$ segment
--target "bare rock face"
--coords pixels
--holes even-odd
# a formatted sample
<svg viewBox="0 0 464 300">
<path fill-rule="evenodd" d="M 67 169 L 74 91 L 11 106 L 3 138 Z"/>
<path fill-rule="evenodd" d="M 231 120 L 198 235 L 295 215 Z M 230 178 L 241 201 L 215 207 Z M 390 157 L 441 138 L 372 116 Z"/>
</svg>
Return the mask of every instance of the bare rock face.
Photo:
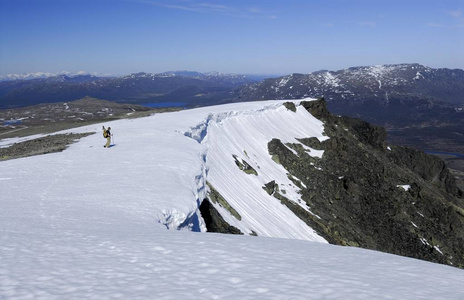
<svg viewBox="0 0 464 300">
<path fill-rule="evenodd" d="M 228 224 L 210 202 L 208 199 L 204 199 L 200 206 L 200 211 L 203 218 L 208 232 L 224 233 L 229 234 L 243 234 L 239 229 L 235 227 Z"/>
<path fill-rule="evenodd" d="M 395 163 L 412 171 L 421 176 L 424 180 L 433 184 L 454 196 L 459 198 L 463 198 L 463 193 L 456 185 L 455 177 L 451 175 L 443 160 L 412 148 L 398 147 L 396 151 L 392 151 L 389 156 Z"/>
<path fill-rule="evenodd" d="M 325 151 L 322 159 L 313 157 L 302 151 L 296 155 L 287 148 L 293 145 L 285 145 L 279 140 L 274 139 L 268 143 L 269 153 L 293 175 L 301 180 L 306 188 L 302 188 L 302 197 L 315 215 L 310 214 L 296 207 L 276 192 L 275 196 L 331 243 L 356 246 L 462 267 L 464 266 L 464 201 L 462 191 L 457 188 L 453 178 L 442 161 L 437 158 L 416 150 L 402 147 L 387 147 L 385 130 L 356 119 L 332 116 L 326 109 L 324 100 L 302 103 L 305 108 L 325 122 L 325 132 L 331 138 L 322 142 L 312 138 L 299 140 L 310 147 Z"/>
</svg>

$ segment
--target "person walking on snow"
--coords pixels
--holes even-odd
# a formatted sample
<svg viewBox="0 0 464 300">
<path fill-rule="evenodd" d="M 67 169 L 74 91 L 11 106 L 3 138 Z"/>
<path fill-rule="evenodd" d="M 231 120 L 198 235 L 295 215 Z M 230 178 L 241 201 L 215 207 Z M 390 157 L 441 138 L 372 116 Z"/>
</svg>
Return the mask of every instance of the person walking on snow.
<svg viewBox="0 0 464 300">
<path fill-rule="evenodd" d="M 107 139 L 107 143 L 104 146 L 104 147 L 109 148 L 111 143 L 111 139 L 112 135 L 110 131 L 111 129 L 111 127 L 108 127 L 108 129 L 105 129 L 104 125 L 103 128 L 103 137 Z"/>
</svg>

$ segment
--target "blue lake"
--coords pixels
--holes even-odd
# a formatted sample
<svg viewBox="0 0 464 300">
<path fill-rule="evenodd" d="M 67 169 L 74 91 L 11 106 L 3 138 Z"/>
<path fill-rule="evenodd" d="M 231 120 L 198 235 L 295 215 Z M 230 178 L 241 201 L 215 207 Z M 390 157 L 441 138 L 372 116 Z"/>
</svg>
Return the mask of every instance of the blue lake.
<svg viewBox="0 0 464 300">
<path fill-rule="evenodd" d="M 21 122 L 21 120 L 6 120 L 8 121 L 4 121 L 3 124 L 5 126 L 9 125 L 20 124 Z"/>
</svg>

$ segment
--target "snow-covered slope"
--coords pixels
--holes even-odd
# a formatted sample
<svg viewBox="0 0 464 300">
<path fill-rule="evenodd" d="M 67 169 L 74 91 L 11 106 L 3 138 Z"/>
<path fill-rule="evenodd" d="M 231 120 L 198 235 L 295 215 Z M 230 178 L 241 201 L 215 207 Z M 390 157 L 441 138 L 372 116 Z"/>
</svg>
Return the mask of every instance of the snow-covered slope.
<svg viewBox="0 0 464 300">
<path fill-rule="evenodd" d="M 1 181 L 10 195 L 22 199 L 25 207 L 11 206 L 12 212 L 4 211 L 8 218 L 16 218 L 15 212 L 19 211 L 29 217 L 34 214 L 41 214 L 39 220 L 45 227 L 64 226 L 75 227 L 75 221 L 62 221 L 78 209 L 88 222 L 96 222 L 111 227 L 129 223 L 134 219 L 145 226 L 160 226 L 177 229 L 187 228 L 196 231 L 206 231 L 198 210 L 199 203 L 206 197 L 207 179 L 230 203 L 243 217 L 242 222 L 230 221 L 248 235 L 253 230 L 260 236 L 284 237 L 323 241 L 303 222 L 261 188 L 264 184 L 272 179 L 289 186 L 288 193 L 298 202 L 297 188 L 292 185 L 283 168 L 272 161 L 267 151 L 267 142 L 274 138 L 289 139 L 295 131 L 303 136 L 310 134 L 322 137 L 322 123 L 314 118 L 303 107 L 293 114 L 278 102 L 269 102 L 200 109 L 167 114 L 159 114 L 148 118 L 120 121 L 107 125 L 113 128 L 115 148 L 107 149 L 102 147 L 101 125 L 80 128 L 73 131 L 84 132 L 97 131 L 97 134 L 81 140 L 62 153 L 2 162 L 2 169 L 7 176 Z M 256 176 L 243 173 L 236 166 L 232 155 L 244 156 L 245 150 L 261 175 Z M 24 184 L 14 184 L 16 179 L 32 188 L 24 188 Z M 110 219 L 102 221 L 100 211 Z M 56 219 L 60 220 L 56 226 Z"/>
<path fill-rule="evenodd" d="M 262 187 L 267 183 L 273 180 L 284 188 L 288 197 L 297 203 L 301 202 L 297 187 L 289 180 L 287 171 L 280 165 L 274 162 L 268 152 L 267 144 L 274 138 L 278 138 L 283 142 L 300 143 L 294 138 L 310 136 L 315 136 L 324 141 L 323 124 L 308 113 L 303 107 L 298 107 L 296 113 L 279 104 L 255 111 L 233 112 L 210 114 L 207 119 L 185 134 L 194 138 L 205 147 L 205 155 L 207 178 L 209 182 L 243 218 L 240 222 L 223 208 L 216 206 L 229 223 L 235 226 L 245 233 L 249 234 L 253 231 L 261 236 L 284 237 L 324 241 L 275 198 L 267 194 Z M 239 169 L 235 163 L 235 159 L 248 164 L 256 171 L 257 175 L 248 174 Z M 307 149 L 314 156 L 321 156 L 321 151 Z M 306 204 L 300 204 L 307 210 Z"/>
<path fill-rule="evenodd" d="M 325 140 L 322 124 L 300 106 L 295 113 L 287 109 L 280 101 L 235 104 L 155 115 L 147 118 L 115 121 L 104 125 L 112 127 L 115 147 L 108 149 L 102 147 L 101 124 L 69 130 L 75 132 L 98 132 L 72 145 L 64 152 L 0 162 L 0 298 L 13 299 L 120 299 L 280 298 L 315 299 L 321 298 L 366 299 L 379 298 L 430 299 L 434 298 L 459 299 L 464 281 L 464 272 L 457 269 L 359 249 L 327 245 L 326 241 L 261 188 L 272 179 L 286 189 L 286 196 L 299 204 L 298 189 L 287 177 L 286 171 L 272 160 L 267 151 L 267 144 L 272 138 L 297 143 L 295 138 L 313 136 Z M 198 207 L 207 194 L 207 180 L 241 216 L 241 222 L 216 204 L 225 219 L 246 234 L 256 232 L 260 237 L 197 234 L 166 229 L 187 229 L 193 231 L 206 231 Z M 253 166 L 258 175 L 244 173 L 237 167 L 233 156 Z M 6 146 L 20 139 L 0 141 L 0 146 Z M 322 154 L 308 148 L 308 153 L 315 156 Z M 271 239 L 263 237 L 275 237 L 288 239 Z"/>
</svg>

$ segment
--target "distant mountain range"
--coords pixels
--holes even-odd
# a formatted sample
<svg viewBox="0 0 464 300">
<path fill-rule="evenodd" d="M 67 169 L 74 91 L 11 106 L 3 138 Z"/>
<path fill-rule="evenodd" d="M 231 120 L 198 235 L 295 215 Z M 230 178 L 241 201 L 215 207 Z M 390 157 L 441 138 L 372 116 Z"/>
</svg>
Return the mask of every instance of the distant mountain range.
<svg viewBox="0 0 464 300">
<path fill-rule="evenodd" d="M 57 73 L 45 72 L 36 72 L 17 74 L 12 74 L 0 75 L 0 82 L 3 81 L 21 80 L 40 79 L 59 76 L 64 75 L 71 77 L 82 75 L 91 75 L 88 73 L 83 71 L 75 72 L 70 72 L 65 71 Z M 90 74 L 92 75 L 102 77 L 112 77 L 110 76 L 106 76 L 94 74 Z"/>
<path fill-rule="evenodd" d="M 430 106 L 430 101 L 437 105 L 450 105 L 454 108 L 461 108 L 464 104 L 464 70 L 434 69 L 417 64 L 401 64 L 364 67 L 358 67 L 337 71 L 320 71 L 308 74 L 294 74 L 272 79 L 266 79 L 256 84 L 249 85 L 240 91 L 237 100 L 266 99 L 283 99 L 287 98 L 296 99 L 312 96 L 322 96 L 330 103 L 330 107 L 336 111 L 345 111 L 351 108 L 371 113 L 375 109 L 383 109 L 376 117 L 380 119 L 384 116 L 386 121 L 392 118 L 385 114 L 396 107 L 405 105 L 418 100 Z M 395 110 L 391 112 L 404 114 L 404 111 Z"/>
<path fill-rule="evenodd" d="M 20 107 L 43 103 L 70 101 L 88 97 L 113 101 L 118 103 L 139 104 L 150 106 L 164 106 L 193 107 L 215 105 L 223 103 L 275 99 L 296 99 L 308 97 L 324 97 L 331 112 L 337 114 L 360 118 L 377 125 L 386 127 L 392 142 L 424 149 L 464 153 L 464 69 L 435 69 L 417 64 L 399 64 L 362 67 L 357 67 L 336 71 L 325 70 L 306 74 L 295 74 L 274 78 L 267 78 L 257 75 L 242 75 L 215 73 L 203 73 L 192 71 L 174 71 L 155 74 L 151 73 L 137 73 L 119 77 L 103 77 L 86 74 L 63 74 L 48 77 L 46 73 L 38 73 L 39 78 L 27 80 L 10 80 L 0 82 L 0 109 Z"/>
<path fill-rule="evenodd" d="M 265 76 L 253 75 L 242 75 L 215 73 L 204 73 L 185 71 L 179 71 L 155 74 L 149 73 L 136 73 L 121 77 L 99 77 L 92 75 L 72 75 L 64 74 L 48 77 L 40 73 L 43 77 L 27 80 L 19 79 L 0 82 L 0 109 L 27 106 L 42 103 L 49 103 L 76 100 L 88 96 L 123 103 L 151 104 L 162 103 L 175 103 L 179 106 L 202 106 L 220 103 L 224 99 L 234 98 L 234 88 L 262 80 Z"/>
<path fill-rule="evenodd" d="M 85 75 L 91 75 L 95 77 L 106 78 L 110 78 L 123 77 L 119 75 L 104 74 L 98 73 L 89 73 L 84 71 L 74 72 L 70 72 L 64 71 L 56 73 L 46 72 L 37 72 L 17 74 L 10 74 L 0 75 L 0 82 L 5 81 L 23 80 L 40 79 L 63 76 L 73 77 Z M 182 70 L 178 71 L 169 71 L 161 73 L 156 73 L 153 75 L 168 75 L 181 76 L 202 78 L 210 76 L 237 76 L 237 74 L 226 74 L 218 72 L 212 72 L 202 73 L 195 71 Z M 245 74 L 246 77 L 253 80 L 260 81 L 265 78 L 277 77 L 278 75 L 251 74 Z"/>
<path fill-rule="evenodd" d="M 337 71 L 321 71 L 308 74 L 294 74 L 277 78 L 267 79 L 255 84 L 248 84 L 239 91 L 234 101 L 245 101 L 271 99 L 297 99 L 307 97 L 324 97 L 328 104 L 328 108 L 332 113 L 360 118 L 372 123 L 386 127 L 390 133 L 390 137 L 397 143 L 427 149 L 442 149 L 447 148 L 454 151 L 464 153 L 464 70 L 458 69 L 435 69 L 417 64 L 400 64 L 364 67 L 358 67 Z"/>
</svg>

